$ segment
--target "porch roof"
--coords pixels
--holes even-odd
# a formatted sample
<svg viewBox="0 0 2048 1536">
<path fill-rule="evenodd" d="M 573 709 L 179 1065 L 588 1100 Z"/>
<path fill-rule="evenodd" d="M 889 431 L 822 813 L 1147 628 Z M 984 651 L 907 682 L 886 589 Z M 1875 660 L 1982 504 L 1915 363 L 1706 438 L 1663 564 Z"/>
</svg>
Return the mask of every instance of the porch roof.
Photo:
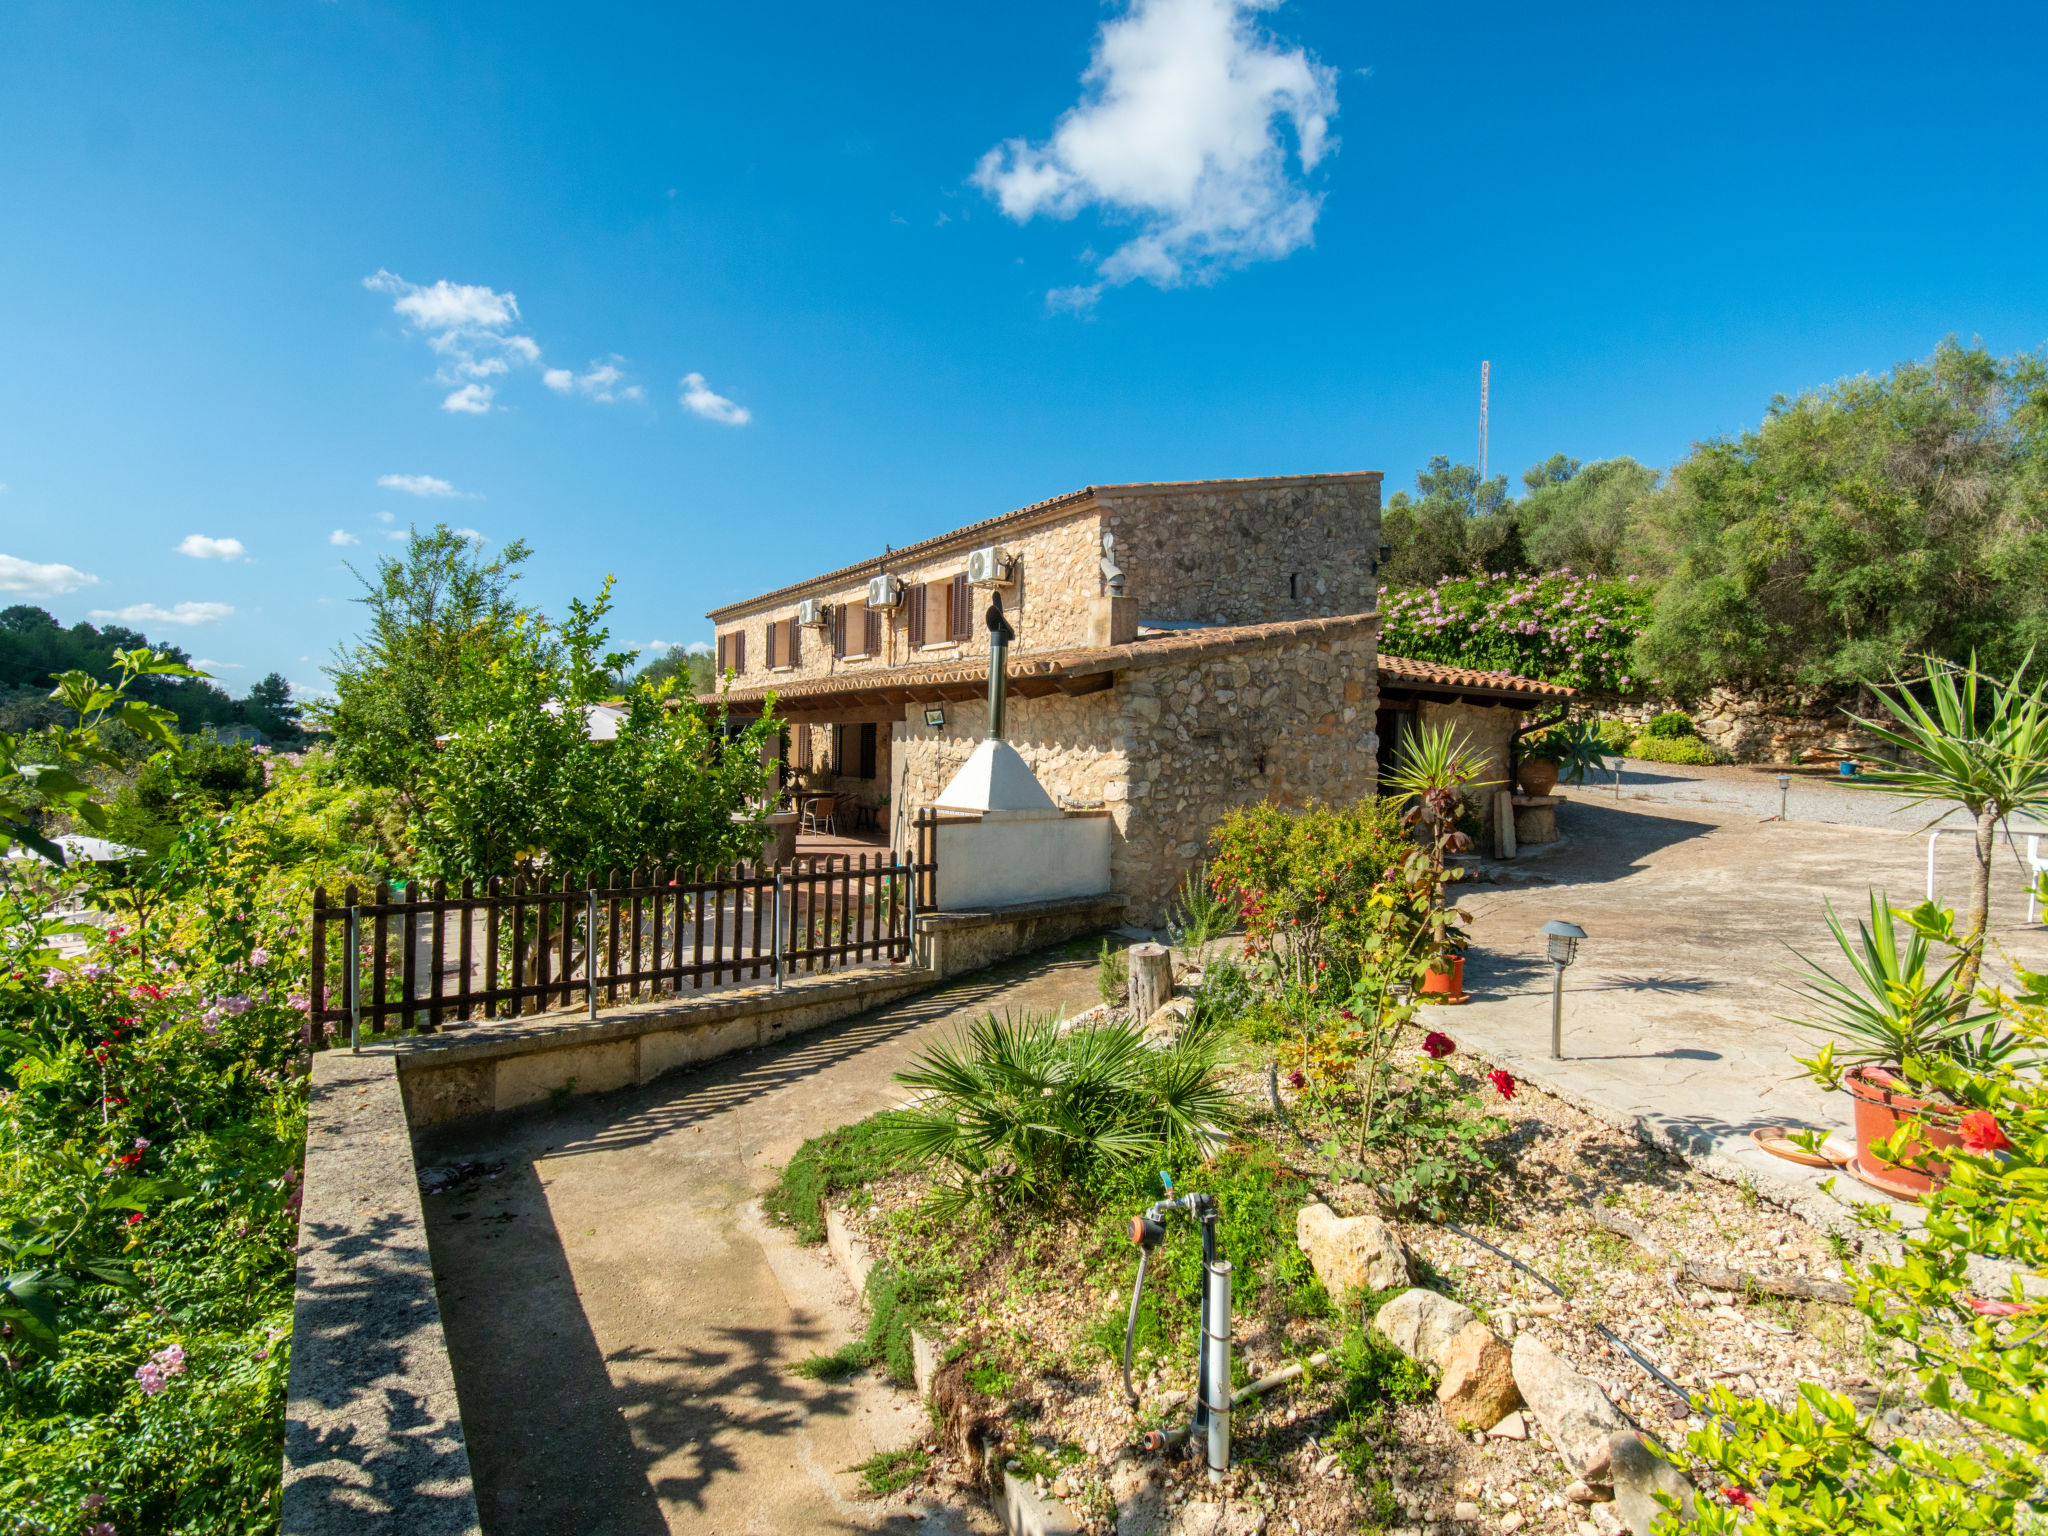
<svg viewBox="0 0 2048 1536">
<path fill-rule="evenodd" d="M 1380 622 L 1377 612 L 1347 616 L 1176 631 L 1118 646 L 1030 652 L 1010 656 L 1008 691 L 1023 699 L 1054 694 L 1081 695 L 1111 688 L 1117 672 L 1375 632 Z M 853 711 L 900 710 L 904 705 L 967 701 L 987 694 L 988 659 L 986 653 L 943 663 L 894 667 L 862 666 L 846 672 L 732 688 L 727 693 L 700 696 L 705 704 L 724 703 L 742 713 L 754 713 L 771 693 L 782 715 L 843 717 Z M 1494 703 L 1536 705 L 1571 698 L 1574 689 L 1504 673 L 1471 671 L 1381 655 L 1377 660 L 1380 680 L 1414 694 Z"/>
</svg>

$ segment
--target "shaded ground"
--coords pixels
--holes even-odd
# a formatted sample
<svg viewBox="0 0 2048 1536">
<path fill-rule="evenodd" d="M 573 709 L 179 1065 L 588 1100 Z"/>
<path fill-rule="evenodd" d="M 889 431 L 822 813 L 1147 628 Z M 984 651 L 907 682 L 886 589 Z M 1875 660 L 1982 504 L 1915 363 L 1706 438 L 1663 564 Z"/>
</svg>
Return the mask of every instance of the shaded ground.
<svg viewBox="0 0 2048 1536">
<path fill-rule="evenodd" d="M 1723 805 L 1662 803 L 1635 795 L 1625 783 L 1620 801 L 1605 791 L 1572 791 L 1558 818 L 1567 841 L 1527 855 L 1514 866 L 1545 878 L 1515 887 L 1461 886 L 1458 901 L 1473 917 L 1466 1006 L 1428 1010 L 1432 1025 L 1479 1046 L 1509 1065 L 1611 1108 L 1646 1117 L 1675 1136 L 1816 1192 L 1821 1176 L 1760 1152 L 1748 1139 L 1754 1127 L 1790 1123 L 1833 1128 L 1839 1144 L 1851 1142 L 1848 1099 L 1803 1079 L 1794 1057 L 1812 1054 L 1820 1042 L 1780 1018 L 1802 1010 L 1787 984 L 1800 969 L 1792 948 L 1844 971 L 1825 924 L 1824 899 L 1848 922 L 1868 913 L 1868 890 L 1875 884 L 1904 907 L 1920 901 L 1926 876 L 1926 840 L 1880 829 L 1797 821 L 1765 821 Z M 2033 969 L 2048 967 L 2048 930 L 2027 923 L 2021 878 L 2006 858 L 1994 873 L 1992 935 L 2011 957 Z M 1589 934 L 1565 980 L 1564 1062 L 1549 1061 L 1551 975 L 1538 928 L 1551 917 L 1578 922 Z M 1937 891 L 1952 904 L 1964 902 L 1969 855 L 1961 839 L 1942 839 Z"/>
<path fill-rule="evenodd" d="M 774 1533 L 888 1529 L 965 1530 L 985 1513 L 861 1500 L 849 1467 L 915 1439 L 923 1410 L 867 1373 L 841 1384 L 816 1383 L 790 1373 L 792 1363 L 839 1346 L 862 1324 L 855 1298 L 821 1249 L 801 1250 L 760 1221 L 754 1201 L 804 1139 L 897 1102 L 893 1076 L 924 1043 L 987 1008 L 1083 1008 L 1096 1000 L 1092 949 L 1080 946 L 1004 967 L 808 1036 L 615 1095 L 569 1101 L 560 1111 L 438 1133 L 419 1150 L 422 1167 L 464 1170 L 428 1177 L 427 1225 L 483 1523 L 488 1536 L 655 1536 L 666 1531 Z"/>
</svg>

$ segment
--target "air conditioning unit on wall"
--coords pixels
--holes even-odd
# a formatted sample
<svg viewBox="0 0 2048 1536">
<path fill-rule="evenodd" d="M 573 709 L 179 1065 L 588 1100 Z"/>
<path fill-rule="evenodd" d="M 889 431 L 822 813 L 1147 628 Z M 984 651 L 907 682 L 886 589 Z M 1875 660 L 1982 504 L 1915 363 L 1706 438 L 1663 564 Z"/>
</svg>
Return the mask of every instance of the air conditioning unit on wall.
<svg viewBox="0 0 2048 1536">
<path fill-rule="evenodd" d="M 871 609 L 894 609 L 901 603 L 903 587 L 899 578 L 891 574 L 884 574 L 872 578 L 867 585 L 866 606 Z"/>
<path fill-rule="evenodd" d="M 976 587 L 997 587 L 1009 585 L 1012 579 L 1013 562 L 1010 556 L 997 547 L 991 546 L 973 551 L 968 555 L 967 572 L 969 584 Z"/>
<path fill-rule="evenodd" d="M 819 600 L 811 599 L 801 601 L 797 608 L 795 620 L 799 627 L 822 628 L 829 622 L 829 605 Z"/>
</svg>

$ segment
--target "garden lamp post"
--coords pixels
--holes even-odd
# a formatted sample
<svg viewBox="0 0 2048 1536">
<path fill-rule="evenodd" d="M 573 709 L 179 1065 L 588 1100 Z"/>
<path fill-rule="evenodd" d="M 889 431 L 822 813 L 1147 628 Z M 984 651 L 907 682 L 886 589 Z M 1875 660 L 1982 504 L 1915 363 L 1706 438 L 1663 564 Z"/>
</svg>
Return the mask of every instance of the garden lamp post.
<svg viewBox="0 0 2048 1536">
<path fill-rule="evenodd" d="M 1550 1059 L 1561 1059 L 1561 1035 L 1562 991 L 1564 971 L 1575 959 L 1578 942 L 1586 937 L 1585 931 L 1576 924 L 1560 920 L 1551 920 L 1542 925 L 1541 932 L 1546 936 L 1548 957 L 1553 967 L 1553 997 Z"/>
<path fill-rule="evenodd" d="M 1775 777 L 1781 793 L 1781 808 L 1779 818 L 1781 822 L 1788 820 L 1787 810 L 1789 794 L 1790 774 L 1780 773 Z"/>
</svg>

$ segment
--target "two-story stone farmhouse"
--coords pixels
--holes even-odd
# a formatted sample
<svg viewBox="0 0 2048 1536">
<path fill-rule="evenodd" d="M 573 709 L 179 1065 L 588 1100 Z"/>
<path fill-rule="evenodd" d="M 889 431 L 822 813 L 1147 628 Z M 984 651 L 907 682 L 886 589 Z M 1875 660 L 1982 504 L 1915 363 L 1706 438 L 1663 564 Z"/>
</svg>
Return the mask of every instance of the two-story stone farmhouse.
<svg viewBox="0 0 2048 1536">
<path fill-rule="evenodd" d="M 1155 922 L 1213 826 L 1230 808 L 1255 801 L 1347 803 L 1377 790 L 1378 764 L 1410 722 L 1453 719 L 1504 781 L 1510 737 L 1524 710 L 1563 703 L 1571 690 L 1503 673 L 1479 673 L 1376 655 L 1381 474 L 1374 472 L 1084 487 L 711 612 L 726 702 L 740 717 L 758 711 L 769 696 L 789 723 L 790 766 L 903 847 L 909 815 L 932 802 L 986 733 L 989 597 L 998 595 L 1011 628 L 1006 735 L 1062 806 L 1100 810 L 1112 819 L 1112 878 L 1137 921 Z"/>
</svg>

